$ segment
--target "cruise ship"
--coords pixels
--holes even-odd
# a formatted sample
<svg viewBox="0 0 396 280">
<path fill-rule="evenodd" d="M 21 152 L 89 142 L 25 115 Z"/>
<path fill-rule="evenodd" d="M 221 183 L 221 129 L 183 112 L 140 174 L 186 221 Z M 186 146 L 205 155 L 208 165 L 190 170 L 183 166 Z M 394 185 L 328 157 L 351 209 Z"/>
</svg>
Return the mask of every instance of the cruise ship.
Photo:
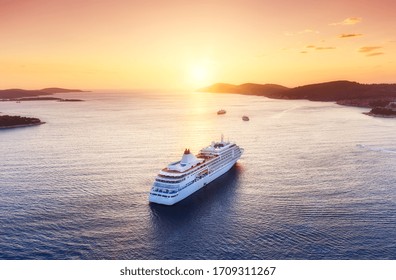
<svg viewBox="0 0 396 280">
<path fill-rule="evenodd" d="M 149 197 L 149 201 L 153 203 L 168 205 L 172 205 L 184 199 L 208 184 L 231 169 L 231 168 L 241 156 L 244 150 L 235 144 L 224 140 L 222 135 L 220 142 L 213 142 L 208 146 L 200 150 L 199 154 L 195 156 L 191 153 L 189 149 L 185 150 L 181 160 L 170 164 L 159 172 L 151 189 Z"/>
</svg>

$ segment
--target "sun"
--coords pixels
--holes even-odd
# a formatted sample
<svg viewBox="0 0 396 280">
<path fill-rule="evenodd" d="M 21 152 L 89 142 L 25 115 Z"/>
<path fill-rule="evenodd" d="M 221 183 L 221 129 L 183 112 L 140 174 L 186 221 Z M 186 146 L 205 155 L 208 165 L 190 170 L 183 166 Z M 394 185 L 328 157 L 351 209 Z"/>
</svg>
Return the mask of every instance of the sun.
<svg viewBox="0 0 396 280">
<path fill-rule="evenodd" d="M 213 68 L 211 64 L 207 62 L 202 62 L 198 63 L 195 63 L 190 65 L 188 69 L 188 79 L 190 84 L 194 87 L 201 87 L 206 86 L 212 81 L 213 77 Z"/>
<path fill-rule="evenodd" d="M 205 66 L 201 65 L 195 65 L 191 68 L 191 72 L 190 74 L 193 81 L 197 82 L 201 82 L 205 81 L 208 77 L 208 70 Z"/>
</svg>

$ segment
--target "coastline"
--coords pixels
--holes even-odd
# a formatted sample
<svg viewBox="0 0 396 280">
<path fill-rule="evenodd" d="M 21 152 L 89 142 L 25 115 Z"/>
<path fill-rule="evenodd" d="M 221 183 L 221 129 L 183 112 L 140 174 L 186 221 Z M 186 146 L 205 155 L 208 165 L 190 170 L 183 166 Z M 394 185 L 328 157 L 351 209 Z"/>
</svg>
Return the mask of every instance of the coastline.
<svg viewBox="0 0 396 280">
<path fill-rule="evenodd" d="M 0 90 L 0 101 L 20 101 L 27 100 L 25 101 L 32 100 L 58 100 L 63 98 L 50 97 L 52 95 L 58 93 L 73 93 L 90 92 L 77 89 L 54 88 L 45 88 L 43 89 L 36 90 L 14 89 L 8 89 Z"/>
<path fill-rule="evenodd" d="M 47 123 L 45 122 L 38 122 L 38 123 L 22 124 L 18 125 L 4 126 L 0 126 L 0 129 L 7 129 L 20 128 L 25 127 L 36 126 L 41 125 Z"/>
<path fill-rule="evenodd" d="M 0 102 L 16 102 L 21 103 L 19 102 L 36 101 L 48 101 L 67 102 L 82 102 L 86 100 L 78 99 L 59 98 L 55 97 L 25 97 L 23 98 L 14 98 L 4 99 L 0 99 Z"/>
<path fill-rule="evenodd" d="M 378 114 L 374 114 L 370 112 L 365 112 L 361 113 L 363 114 L 374 117 L 385 118 L 396 118 L 396 115 L 386 115 Z"/>
<path fill-rule="evenodd" d="M 366 115 L 378 117 L 386 117 L 396 115 L 396 84 L 362 84 L 344 80 L 305 85 L 292 88 L 288 88 L 280 85 L 270 84 L 258 84 L 248 83 L 237 85 L 219 83 L 197 90 L 203 92 L 240 94 L 245 95 L 253 95 L 265 97 L 272 99 L 295 100 L 302 99 L 311 101 L 328 102 L 334 102 L 339 105 L 363 108 L 368 108 L 372 110 Z M 390 111 L 383 114 L 379 110 Z"/>
</svg>

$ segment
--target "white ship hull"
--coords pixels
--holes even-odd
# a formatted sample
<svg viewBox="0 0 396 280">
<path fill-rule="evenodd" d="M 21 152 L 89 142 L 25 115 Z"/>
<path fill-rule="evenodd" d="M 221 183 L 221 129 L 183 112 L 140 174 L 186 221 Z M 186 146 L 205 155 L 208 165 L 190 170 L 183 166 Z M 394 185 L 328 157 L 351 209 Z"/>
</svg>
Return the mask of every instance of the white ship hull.
<svg viewBox="0 0 396 280">
<path fill-rule="evenodd" d="M 231 169 L 231 168 L 242 155 L 243 149 L 239 147 L 234 143 L 224 141 L 223 136 L 220 142 L 213 142 L 208 146 L 204 148 L 195 156 L 191 153 L 189 149 L 186 149 L 180 161 L 171 163 L 165 168 L 160 171 L 151 189 L 149 197 L 149 202 L 167 205 L 172 205 L 186 198 L 211 182 Z"/>
<path fill-rule="evenodd" d="M 149 198 L 149 202 L 166 205 L 172 205 L 186 198 L 200 189 L 219 177 L 229 171 L 239 158 L 235 159 L 223 167 L 210 174 L 178 192 L 178 194 L 174 197 L 168 198 L 170 197 L 164 197 L 150 194 Z"/>
</svg>

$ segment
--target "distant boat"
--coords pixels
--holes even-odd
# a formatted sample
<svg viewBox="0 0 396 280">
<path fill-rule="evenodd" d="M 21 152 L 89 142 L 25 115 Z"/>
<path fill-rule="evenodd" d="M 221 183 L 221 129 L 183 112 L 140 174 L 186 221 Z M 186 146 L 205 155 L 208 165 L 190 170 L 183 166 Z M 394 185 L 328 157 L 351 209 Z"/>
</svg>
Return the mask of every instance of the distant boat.
<svg viewBox="0 0 396 280">
<path fill-rule="evenodd" d="M 249 117 L 245 115 L 242 117 L 243 122 L 244 121 L 249 121 Z"/>
<path fill-rule="evenodd" d="M 222 109 L 217 112 L 218 115 L 225 114 L 226 114 L 226 110 Z"/>
</svg>

